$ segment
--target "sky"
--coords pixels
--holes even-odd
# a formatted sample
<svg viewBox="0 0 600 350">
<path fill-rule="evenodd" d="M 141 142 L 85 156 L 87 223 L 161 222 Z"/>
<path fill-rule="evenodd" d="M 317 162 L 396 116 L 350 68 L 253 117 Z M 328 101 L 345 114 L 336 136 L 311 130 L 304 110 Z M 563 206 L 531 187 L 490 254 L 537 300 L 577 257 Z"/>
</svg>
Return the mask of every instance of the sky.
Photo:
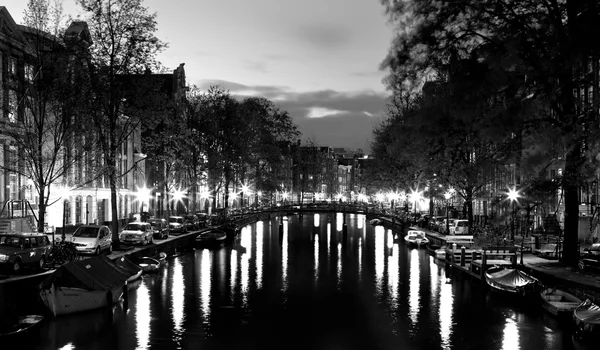
<svg viewBox="0 0 600 350">
<path fill-rule="evenodd" d="M 188 85 L 195 85 L 204 90 L 211 85 L 220 85 L 234 95 L 267 97 L 290 114 L 302 135 L 303 142 L 309 141 L 320 146 L 360 148 L 369 153 L 373 129 L 385 116 L 388 95 L 382 82 L 385 73 L 379 70 L 379 65 L 387 53 L 392 37 L 392 28 L 388 23 L 378 0 L 146 0 L 144 4 L 151 13 L 157 13 L 158 31 L 155 35 L 170 46 L 157 56 L 163 65 L 172 69 L 184 62 Z M 21 23 L 27 0 L 4 0 L 3 4 L 17 23 Z M 75 0 L 63 0 L 64 13 L 74 18 L 85 18 Z"/>
</svg>

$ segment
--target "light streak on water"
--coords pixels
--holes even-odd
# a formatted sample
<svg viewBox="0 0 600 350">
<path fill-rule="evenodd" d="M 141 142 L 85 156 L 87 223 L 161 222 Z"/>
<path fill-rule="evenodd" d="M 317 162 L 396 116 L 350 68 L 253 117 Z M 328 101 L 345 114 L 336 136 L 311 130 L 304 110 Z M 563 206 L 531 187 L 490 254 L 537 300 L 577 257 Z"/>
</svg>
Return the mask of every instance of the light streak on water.
<svg viewBox="0 0 600 350">
<path fill-rule="evenodd" d="M 342 213 L 336 213 L 336 230 L 338 231 L 342 231 L 343 227 L 344 214 Z"/>
<path fill-rule="evenodd" d="M 416 249 L 411 249 L 410 252 L 409 286 L 409 314 L 413 325 L 417 325 L 419 311 L 420 307 L 420 297 L 419 293 L 420 285 L 419 280 L 420 276 L 420 272 L 419 251 Z"/>
<path fill-rule="evenodd" d="M 172 316 L 174 333 L 174 340 L 178 342 L 182 340 L 183 331 L 182 326 L 184 319 L 185 289 L 185 285 L 182 266 L 178 259 L 174 259 L 174 264 L 171 291 Z"/>
<path fill-rule="evenodd" d="M 288 223 L 286 220 L 283 224 L 282 247 L 282 290 L 287 292 L 288 284 L 288 228 Z"/>
<path fill-rule="evenodd" d="M 382 292 L 383 277 L 385 260 L 385 250 L 384 241 L 385 229 L 381 226 L 376 226 L 375 229 L 375 264 L 375 274 L 376 286 L 378 293 Z"/>
<path fill-rule="evenodd" d="M 442 349 L 452 350 L 451 336 L 453 331 L 453 316 L 454 298 L 452 288 L 452 284 L 450 280 L 446 280 L 445 272 L 442 269 L 442 277 L 439 282 L 440 295 L 439 302 L 439 319 L 441 342 Z"/>
<path fill-rule="evenodd" d="M 149 348 L 150 334 L 151 313 L 150 300 L 150 292 L 143 282 L 136 291 L 136 309 L 135 318 L 136 324 L 137 350 L 145 350 Z"/>
<path fill-rule="evenodd" d="M 316 213 L 314 215 L 313 224 L 315 228 L 318 228 L 320 225 L 320 214 Z"/>
<path fill-rule="evenodd" d="M 258 221 L 256 228 L 256 254 L 255 258 L 256 272 L 256 282 L 257 288 L 261 288 L 262 284 L 263 266 L 263 250 L 264 244 L 263 235 L 264 225 L 263 221 Z"/>
<path fill-rule="evenodd" d="M 511 318 L 507 318 L 503 333 L 502 350 L 520 350 L 520 342 L 518 328 L 517 324 L 515 320 Z"/>
<path fill-rule="evenodd" d="M 210 305 L 211 283 L 212 266 L 211 259 L 211 253 L 207 250 L 204 249 L 200 251 L 201 257 L 201 266 L 200 287 L 201 305 L 202 317 L 205 322 L 209 322 L 210 318 Z"/>
<path fill-rule="evenodd" d="M 399 277 L 399 268 L 398 245 L 394 245 L 392 248 L 392 254 L 387 258 L 388 274 L 388 286 L 390 293 L 390 305 L 394 310 L 398 308 L 399 304 L 398 299 Z"/>
</svg>

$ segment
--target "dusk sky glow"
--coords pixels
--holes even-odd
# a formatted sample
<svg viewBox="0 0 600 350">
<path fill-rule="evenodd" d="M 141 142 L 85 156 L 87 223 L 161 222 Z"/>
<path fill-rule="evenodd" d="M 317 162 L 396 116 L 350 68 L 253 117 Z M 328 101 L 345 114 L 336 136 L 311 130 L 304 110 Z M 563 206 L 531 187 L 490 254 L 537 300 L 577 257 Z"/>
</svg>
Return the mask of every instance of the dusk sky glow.
<svg viewBox="0 0 600 350">
<path fill-rule="evenodd" d="M 173 69 L 184 62 L 188 84 L 206 88 L 211 84 L 217 84 L 227 89 L 234 95 L 261 96 L 268 98 L 290 113 L 302 134 L 303 141 L 309 139 L 321 146 L 361 148 L 367 153 L 373 127 L 377 125 L 385 113 L 388 94 L 382 82 L 384 75 L 378 68 L 386 54 L 392 38 L 392 32 L 378 0 L 305 0 L 301 1 L 287 0 L 145 0 L 143 4 L 158 15 L 158 37 L 170 45 L 157 57 L 166 67 Z M 27 0 L 5 0 L 3 4 L 17 23 L 21 23 Z M 75 18 L 83 16 L 75 0 L 63 0 L 64 14 Z"/>
</svg>

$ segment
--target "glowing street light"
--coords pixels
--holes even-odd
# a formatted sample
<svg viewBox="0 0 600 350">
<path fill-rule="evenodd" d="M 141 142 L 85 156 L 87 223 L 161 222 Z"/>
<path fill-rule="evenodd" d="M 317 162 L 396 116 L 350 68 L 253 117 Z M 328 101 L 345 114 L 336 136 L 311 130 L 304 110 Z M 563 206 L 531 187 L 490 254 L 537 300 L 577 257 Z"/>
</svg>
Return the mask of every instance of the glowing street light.
<svg viewBox="0 0 600 350">
<path fill-rule="evenodd" d="M 511 240 L 514 241 L 515 229 L 515 202 L 518 202 L 518 198 L 522 197 L 521 196 L 518 190 L 514 187 L 510 189 L 509 190 L 507 194 L 507 198 L 511 203 Z"/>
<path fill-rule="evenodd" d="M 149 202 L 149 201 L 151 190 L 144 185 L 143 187 L 138 187 L 135 194 L 137 199 L 140 203 L 140 215 L 144 210 L 144 204 Z"/>
</svg>

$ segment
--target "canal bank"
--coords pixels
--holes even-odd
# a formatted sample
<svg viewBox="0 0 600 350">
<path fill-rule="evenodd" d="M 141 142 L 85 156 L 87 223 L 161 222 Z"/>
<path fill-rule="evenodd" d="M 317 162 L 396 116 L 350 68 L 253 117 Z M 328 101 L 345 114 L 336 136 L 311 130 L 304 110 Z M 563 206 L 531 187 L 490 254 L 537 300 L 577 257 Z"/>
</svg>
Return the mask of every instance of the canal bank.
<svg viewBox="0 0 600 350">
<path fill-rule="evenodd" d="M 13 276 L 0 280 L 0 311 L 16 311 L 18 314 L 46 312 L 39 298 L 39 286 L 41 282 L 54 272 L 54 270 L 46 271 L 29 275 Z M 135 258 L 146 257 L 155 257 L 164 252 L 169 257 L 177 255 L 194 249 L 196 236 L 202 232 L 211 229 L 211 227 L 196 231 L 178 235 L 172 235 L 165 239 L 159 240 L 155 240 L 153 244 L 142 246 L 125 246 L 120 250 L 116 250 L 106 256 L 113 261 L 123 256 Z M 248 214 L 235 218 L 234 222 L 238 226 L 244 226 L 255 222 L 259 220 L 267 220 L 276 215 L 272 213 L 257 213 L 255 214 Z"/>
<path fill-rule="evenodd" d="M 516 247 L 504 249 L 500 247 L 492 248 L 473 247 L 469 249 L 458 245 L 455 249 L 453 258 L 447 255 L 453 254 L 450 246 L 446 250 L 445 262 L 450 266 L 472 277 L 480 282 L 485 283 L 482 277 L 482 271 L 478 271 L 473 265 L 481 264 L 481 253 L 487 250 L 494 252 L 488 254 L 489 261 L 482 269 L 493 265 L 495 261 L 507 260 L 502 265 L 514 266 L 530 274 L 540 280 L 544 286 L 552 287 L 566 291 L 576 296 L 582 300 L 588 299 L 600 306 L 600 275 L 589 271 L 584 271 L 566 266 L 556 259 L 536 255 L 531 252 L 522 252 Z M 447 236 L 418 227 L 409 227 L 412 229 L 424 231 L 432 241 L 444 241 Z M 500 260 L 492 260 L 497 256 Z"/>
</svg>

